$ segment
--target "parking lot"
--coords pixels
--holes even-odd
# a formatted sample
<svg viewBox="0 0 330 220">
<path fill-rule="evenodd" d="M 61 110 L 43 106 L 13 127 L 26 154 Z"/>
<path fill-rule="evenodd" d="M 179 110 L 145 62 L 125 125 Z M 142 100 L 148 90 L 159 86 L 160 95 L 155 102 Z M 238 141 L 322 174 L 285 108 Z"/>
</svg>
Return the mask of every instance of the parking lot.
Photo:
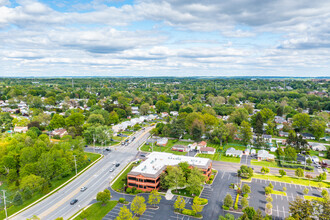
<svg viewBox="0 0 330 220">
<path fill-rule="evenodd" d="M 273 181 L 258 179 L 252 179 L 252 183 L 247 183 L 251 188 L 251 192 L 249 201 L 249 205 L 255 208 L 256 210 L 259 209 L 265 214 L 266 198 L 264 188 L 270 184 L 271 182 L 274 187 L 274 190 L 283 191 L 283 187 L 287 188 L 286 192 L 287 196 L 272 194 L 273 201 L 272 203 L 273 207 L 272 212 L 272 216 L 276 219 L 284 219 L 289 216 L 289 203 L 295 200 L 296 196 L 303 196 L 303 190 L 306 188 L 310 189 L 308 195 L 313 196 L 321 197 L 321 193 L 314 187 L 300 185 Z"/>
</svg>

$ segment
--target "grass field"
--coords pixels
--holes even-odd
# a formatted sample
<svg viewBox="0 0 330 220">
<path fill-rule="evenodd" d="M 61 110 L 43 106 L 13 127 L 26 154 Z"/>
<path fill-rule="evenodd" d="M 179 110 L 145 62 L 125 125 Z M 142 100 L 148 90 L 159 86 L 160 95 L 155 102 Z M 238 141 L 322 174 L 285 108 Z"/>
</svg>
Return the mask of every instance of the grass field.
<svg viewBox="0 0 330 220">
<path fill-rule="evenodd" d="M 85 219 L 92 220 L 100 220 L 117 205 L 118 201 L 109 201 L 104 205 L 103 206 L 101 202 L 95 203 L 82 212 L 80 215 L 73 219 L 76 220 L 81 220 Z"/>
<path fill-rule="evenodd" d="M 251 160 L 251 165 L 255 165 L 265 167 L 273 167 L 282 168 L 277 165 L 277 162 L 273 161 L 259 161 L 255 159 Z"/>
<path fill-rule="evenodd" d="M 212 159 L 210 160 L 220 161 L 236 163 L 240 163 L 240 158 L 230 157 L 225 156 L 223 153 L 220 158 L 220 153 L 214 153 L 216 154 L 211 155 L 213 154 L 197 154 L 196 157 L 207 158 Z"/>
<path fill-rule="evenodd" d="M 112 187 L 113 190 L 122 190 L 124 188 L 124 184 L 126 184 L 127 183 L 126 178 L 127 178 L 127 174 L 131 171 L 134 166 L 136 166 L 136 164 L 132 164 L 134 163 L 130 164 L 128 168 L 123 172 L 122 172 L 117 180 L 113 183 L 111 187 Z"/>
<path fill-rule="evenodd" d="M 290 183 L 295 184 L 299 184 L 301 185 L 319 187 L 319 183 L 323 184 L 322 185 L 322 187 L 329 188 L 330 188 L 330 182 L 317 182 L 319 181 L 305 179 L 294 177 L 283 176 L 283 177 L 266 174 L 267 175 L 253 173 L 255 174 L 253 176 L 252 178 L 269 180 L 274 181 Z"/>
<path fill-rule="evenodd" d="M 13 205 L 9 207 L 7 207 L 8 216 L 9 216 L 15 213 L 29 205 L 44 196 L 46 194 L 39 193 L 34 195 L 31 199 L 27 200 L 24 201 L 22 205 L 18 206 Z M 76 175 L 74 170 L 70 175 L 58 180 L 55 180 L 51 181 L 52 186 L 50 187 L 50 191 L 51 191 L 55 189 Z M 89 153 L 85 152 L 89 160 L 90 158 L 90 163 L 89 163 L 83 167 L 82 167 L 77 171 L 79 172 L 82 170 L 101 156 L 100 154 Z M 7 196 L 9 199 L 13 199 L 8 196 L 8 195 L 13 194 L 6 184 L 2 184 L 0 187 L 0 190 L 6 190 Z M 3 207 L 1 205 L 0 218 L 1 219 L 5 219 L 5 214 L 3 210 L 2 211 Z"/>
<path fill-rule="evenodd" d="M 187 153 L 188 152 L 184 152 L 172 151 L 171 148 L 175 145 L 184 145 L 186 146 L 193 143 L 194 142 L 189 142 L 179 141 L 175 142 L 175 140 L 168 140 L 168 142 L 166 146 L 165 147 L 161 147 L 159 146 L 153 145 L 153 148 L 151 144 L 150 145 L 146 145 L 146 144 L 142 146 L 140 150 L 143 151 L 148 152 L 152 152 L 152 147 L 153 149 L 153 151 L 159 152 L 163 152 L 172 153 L 176 155 L 186 155 Z"/>
<path fill-rule="evenodd" d="M 173 194 L 178 195 L 190 197 L 193 197 L 185 188 L 183 189 L 177 189 L 177 192 L 174 188 L 172 191 Z"/>
</svg>

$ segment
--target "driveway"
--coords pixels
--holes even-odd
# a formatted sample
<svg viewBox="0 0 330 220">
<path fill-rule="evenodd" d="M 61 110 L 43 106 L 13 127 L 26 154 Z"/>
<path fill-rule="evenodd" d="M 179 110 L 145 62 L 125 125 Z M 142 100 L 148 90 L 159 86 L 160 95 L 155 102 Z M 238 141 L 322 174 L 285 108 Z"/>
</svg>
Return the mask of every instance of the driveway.
<svg viewBox="0 0 330 220">
<path fill-rule="evenodd" d="M 240 164 L 247 165 L 251 165 L 251 156 L 247 155 L 242 155 L 240 162 Z"/>
</svg>

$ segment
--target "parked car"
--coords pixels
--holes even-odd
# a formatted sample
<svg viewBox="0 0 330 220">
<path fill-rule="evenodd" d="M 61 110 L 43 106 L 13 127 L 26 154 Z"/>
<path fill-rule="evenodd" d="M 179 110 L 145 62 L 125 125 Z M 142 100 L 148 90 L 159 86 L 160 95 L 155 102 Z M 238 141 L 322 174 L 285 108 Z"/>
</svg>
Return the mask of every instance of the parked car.
<svg viewBox="0 0 330 220">
<path fill-rule="evenodd" d="M 139 155 L 142 157 L 146 157 L 147 156 L 143 154 Z"/>
<path fill-rule="evenodd" d="M 87 187 L 83 187 L 79 190 L 82 192 L 86 191 L 87 189 Z"/>
<path fill-rule="evenodd" d="M 70 205 L 73 205 L 78 202 L 78 199 L 73 199 L 72 201 L 71 199 Z"/>
<path fill-rule="evenodd" d="M 105 150 L 111 152 L 111 149 L 108 148 Z"/>
</svg>

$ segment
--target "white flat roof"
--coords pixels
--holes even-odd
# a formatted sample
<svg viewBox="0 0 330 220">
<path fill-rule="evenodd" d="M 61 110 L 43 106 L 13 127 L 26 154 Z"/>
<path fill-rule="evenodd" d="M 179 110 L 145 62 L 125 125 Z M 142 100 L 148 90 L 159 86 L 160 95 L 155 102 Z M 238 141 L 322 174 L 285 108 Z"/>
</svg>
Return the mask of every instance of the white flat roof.
<svg viewBox="0 0 330 220">
<path fill-rule="evenodd" d="M 207 169 L 211 161 L 210 159 L 206 158 L 191 157 L 178 155 L 175 155 L 171 153 L 157 152 L 152 152 L 152 153 L 148 155 L 146 160 L 136 167 L 133 168 L 130 173 L 135 175 L 140 174 L 144 176 L 156 176 L 168 166 L 175 166 L 179 164 L 181 162 L 186 162 L 190 165 L 199 168 L 203 168 Z"/>
</svg>

